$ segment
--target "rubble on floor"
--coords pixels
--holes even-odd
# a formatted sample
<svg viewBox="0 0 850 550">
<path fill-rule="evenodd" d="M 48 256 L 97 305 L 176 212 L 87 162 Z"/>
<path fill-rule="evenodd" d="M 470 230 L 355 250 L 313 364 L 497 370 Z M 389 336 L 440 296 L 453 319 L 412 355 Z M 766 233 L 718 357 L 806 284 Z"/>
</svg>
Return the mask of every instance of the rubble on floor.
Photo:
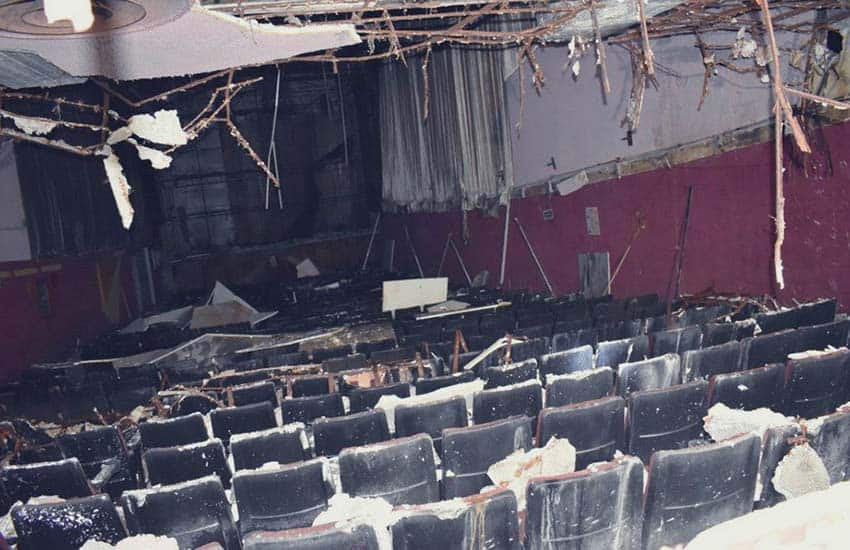
<svg viewBox="0 0 850 550">
<path fill-rule="evenodd" d="M 714 441 L 721 441 L 742 433 L 754 432 L 761 436 L 769 428 L 791 424 L 793 420 L 781 414 L 765 408 L 750 410 L 732 409 L 722 403 L 717 403 L 708 410 L 708 415 L 704 417 L 704 428 Z"/>
</svg>

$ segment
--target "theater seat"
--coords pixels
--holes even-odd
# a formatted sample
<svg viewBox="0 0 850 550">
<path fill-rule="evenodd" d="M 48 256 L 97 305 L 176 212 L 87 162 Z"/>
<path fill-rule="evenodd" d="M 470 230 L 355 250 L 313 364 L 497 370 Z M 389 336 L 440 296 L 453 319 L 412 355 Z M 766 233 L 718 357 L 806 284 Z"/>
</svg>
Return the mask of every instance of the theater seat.
<svg viewBox="0 0 850 550">
<path fill-rule="evenodd" d="M 576 469 L 584 469 L 591 463 L 611 460 L 616 450 L 624 450 L 625 419 L 624 415 L 625 403 L 621 397 L 607 397 L 601 399 L 562 407 L 546 408 L 542 410 L 539 416 L 537 428 L 537 446 L 544 447 L 552 437 L 565 438 L 576 448 Z"/>
<path fill-rule="evenodd" d="M 676 449 L 687 447 L 691 441 L 701 438 L 703 418 L 706 414 L 705 396 L 707 384 L 704 380 L 666 388 L 636 392 L 630 395 L 627 402 L 628 408 L 628 442 L 629 454 L 637 456 L 647 463 L 653 452 L 663 449 Z"/>
<path fill-rule="evenodd" d="M 532 446 L 532 420 L 522 415 L 510 418 L 463 428 L 451 428 L 443 431 L 443 448 L 442 457 L 443 479 L 443 498 L 448 499 L 475 494 L 484 487 L 491 484 L 486 472 L 491 465 L 508 456 L 516 450 L 528 451 Z"/>
<path fill-rule="evenodd" d="M 359 446 L 389 440 L 389 434 L 386 416 L 383 411 L 373 410 L 335 418 L 327 418 L 317 419 L 313 424 L 314 444 L 316 456 L 333 456 L 338 454 L 343 448 Z"/>
<path fill-rule="evenodd" d="M 776 363 L 785 363 L 788 355 L 795 352 L 804 351 L 801 347 L 800 333 L 794 329 L 790 329 L 777 332 L 744 339 L 742 343 L 742 365 L 749 369 Z"/>
<path fill-rule="evenodd" d="M 243 539 L 250 533 L 256 531 L 270 531 L 309 527 L 317 516 L 327 508 L 327 502 L 331 494 L 331 488 L 327 486 L 323 474 L 324 466 L 322 460 L 312 460 L 304 462 L 271 468 L 267 467 L 261 469 L 238 471 L 233 478 L 233 490 L 239 513 L 239 525 Z"/>
<path fill-rule="evenodd" d="M 127 527 L 131 535 L 149 534 L 174 538 L 181 549 L 192 549 L 216 542 L 225 550 L 239 550 L 240 540 L 231 513 L 230 505 L 221 482 L 214 475 L 175 485 L 166 485 L 150 489 L 124 492 L 121 500 Z"/>
<path fill-rule="evenodd" d="M 685 382 L 701 379 L 708 379 L 714 375 L 735 372 L 740 369 L 741 344 L 736 340 L 722 344 L 704 348 L 699 350 L 690 350 L 685 352 L 682 357 L 682 363 L 683 377 Z"/>
<path fill-rule="evenodd" d="M 345 527 L 338 528 L 331 524 L 327 525 L 273 532 L 254 532 L 244 539 L 243 550 L 337 550 L 341 549 L 372 550 L 379 550 L 378 540 L 372 526 L 360 525 L 353 528 Z"/>
<path fill-rule="evenodd" d="M 353 390 L 349 393 L 350 407 L 351 412 L 355 413 L 364 411 L 374 408 L 377 403 L 383 395 L 394 395 L 404 398 L 410 396 L 410 385 L 406 383 L 398 383 L 368 388 L 358 388 Z"/>
<path fill-rule="evenodd" d="M 540 368 L 541 376 L 567 374 L 579 371 L 592 369 L 594 365 L 593 362 L 593 347 L 586 345 L 570 349 L 542 355 Z"/>
<path fill-rule="evenodd" d="M 64 498 L 87 497 L 94 493 L 80 462 L 76 457 L 52 462 L 46 462 L 14 466 L 9 464 L 0 470 L 0 481 L 2 485 L 3 493 L 10 503 L 18 501 L 25 503 L 32 497 L 49 495 Z"/>
<path fill-rule="evenodd" d="M 528 483 L 525 523 L 525 546 L 530 549 L 541 550 L 579 549 L 641 550 L 641 530 L 643 518 L 643 464 L 636 457 L 625 457 L 619 460 L 596 466 L 593 470 L 583 470 L 558 476 L 534 478 Z"/>
<path fill-rule="evenodd" d="M 466 399 L 461 396 L 437 401 L 411 405 L 399 404 L 394 411 L 395 437 L 405 437 L 423 433 L 431 436 L 436 452 L 440 453 L 442 445 L 442 430 L 449 428 L 467 427 L 468 421 L 468 415 Z"/>
<path fill-rule="evenodd" d="M 142 461 L 148 486 L 174 484 L 216 474 L 225 486 L 229 487 L 231 474 L 225 458 L 224 446 L 219 439 L 213 439 L 203 442 L 177 447 L 157 448 L 146 451 L 142 457 Z"/>
<path fill-rule="evenodd" d="M 519 383 L 528 380 L 537 379 L 537 360 L 533 358 L 505 365 L 494 367 L 489 367 L 484 369 L 485 389 L 489 389 L 506 386 Z"/>
<path fill-rule="evenodd" d="M 195 413 L 199 413 L 203 415 L 207 414 L 211 411 L 218 408 L 220 404 L 210 396 L 199 393 L 188 393 L 179 398 L 176 403 L 172 406 L 170 413 L 172 417 L 186 416 Z"/>
<path fill-rule="evenodd" d="M 649 340 L 647 335 L 621 340 L 605 341 L 598 343 L 596 365 L 599 367 L 608 366 L 615 370 L 620 363 L 637 361 L 645 359 L 649 353 Z"/>
<path fill-rule="evenodd" d="M 344 408 L 341 394 L 336 393 L 326 395 L 288 399 L 282 400 L 280 405 L 282 421 L 285 424 L 296 422 L 301 422 L 309 425 L 314 419 L 324 417 L 336 417 L 345 415 Z"/>
<path fill-rule="evenodd" d="M 17 506 L 10 512 L 18 539 L 17 548 L 21 550 L 77 550 L 89 540 L 94 540 L 114 544 L 127 537 L 127 533 L 115 507 L 107 495 L 99 495 L 89 497 L 72 499 L 57 503 Z"/>
<path fill-rule="evenodd" d="M 675 353 L 668 354 L 640 361 L 621 363 L 618 367 L 617 383 L 618 395 L 624 398 L 633 392 L 672 386 L 681 383 L 681 372 L 679 355 Z"/>
<path fill-rule="evenodd" d="M 601 367 L 590 370 L 577 372 L 570 375 L 561 376 L 553 380 L 547 381 L 546 396 L 546 407 L 555 407 L 599 399 L 611 395 L 614 389 L 614 371 L 608 367 Z"/>
<path fill-rule="evenodd" d="M 823 417 L 817 429 L 813 429 L 808 434 L 811 445 L 823 461 L 829 475 L 831 485 L 850 479 L 850 412 L 838 412 Z"/>
<path fill-rule="evenodd" d="M 736 328 L 735 323 L 723 322 L 717 323 L 708 323 L 703 326 L 703 347 L 712 347 L 728 343 L 736 339 Z"/>
<path fill-rule="evenodd" d="M 519 537 L 516 498 L 510 490 L 497 489 L 482 494 L 439 503 L 405 507 L 394 512 L 399 516 L 392 526 L 393 550 L 471 549 L 517 550 L 521 548 Z M 447 508 L 452 512 L 446 513 Z"/>
<path fill-rule="evenodd" d="M 234 406 L 240 406 L 258 403 L 269 402 L 273 407 L 277 407 L 278 403 L 277 393 L 274 381 L 268 381 L 234 386 L 230 389 L 233 399 Z"/>
<path fill-rule="evenodd" d="M 339 453 L 339 464 L 340 478 L 343 492 L 355 497 L 382 498 L 392 505 L 411 504 L 421 504 L 439 500 L 439 487 L 436 476 L 433 445 L 430 436 L 423 433 L 415 436 L 376 443 L 364 446 L 344 449 Z"/>
<path fill-rule="evenodd" d="M 323 371 L 329 373 L 336 373 L 345 371 L 362 369 L 366 367 L 366 358 L 364 354 L 360 353 L 356 353 L 348 356 L 328 359 L 322 361 L 321 366 Z"/>
<path fill-rule="evenodd" d="M 830 352 L 810 354 L 804 357 L 790 359 L 786 364 L 784 392 L 782 402 L 782 412 L 787 415 L 813 418 L 832 413 L 840 405 L 848 401 L 848 384 L 850 384 L 850 350 L 844 349 Z"/>
<path fill-rule="evenodd" d="M 515 385 L 477 392 L 473 398 L 473 417 L 477 425 L 521 414 L 535 419 L 542 407 L 542 389 L 538 380 L 532 380 Z"/>
<path fill-rule="evenodd" d="M 752 510 L 759 463 L 760 437 L 754 434 L 745 434 L 725 441 L 687 449 L 658 451 L 651 459 L 646 495 L 643 539 L 646 550 L 656 550 L 666 545 L 686 544 L 700 532 L 719 523 L 746 514 Z"/>
<path fill-rule="evenodd" d="M 442 388 L 457 384 L 469 382 L 475 380 L 475 373 L 471 371 L 463 371 L 458 373 L 430 378 L 419 378 L 415 383 L 416 394 L 420 395 L 432 392 Z"/>
<path fill-rule="evenodd" d="M 680 354 L 690 350 L 699 349 L 702 343 L 702 332 L 700 326 L 690 326 L 686 327 L 652 333 L 652 356 L 656 357 L 671 353 L 676 353 Z"/>
<path fill-rule="evenodd" d="M 764 508 L 772 506 L 786 499 L 775 489 L 772 482 L 777 466 L 794 445 L 792 440 L 802 434 L 801 426 L 795 422 L 785 426 L 777 426 L 766 429 L 762 438 L 762 449 L 759 467 L 759 483 L 762 492 L 758 495 L 758 502 L 754 505 L 758 508 Z"/>
<path fill-rule="evenodd" d="M 204 441 L 209 438 L 203 416 L 200 412 L 174 418 L 159 420 L 151 420 L 138 424 L 143 448 L 148 449 L 184 445 Z"/>
<path fill-rule="evenodd" d="M 830 347 L 838 348 L 847 346 L 848 338 L 848 331 L 850 331 L 850 319 L 843 319 L 833 322 L 819 325 L 802 327 L 798 329 L 801 350 L 824 350 Z"/>
<path fill-rule="evenodd" d="M 750 369 L 728 374 L 719 374 L 711 378 L 708 391 L 708 403 L 709 407 L 717 403 L 723 403 L 731 408 L 749 410 L 763 407 L 773 410 L 778 410 L 782 397 L 785 368 L 783 364 L 774 364 L 754 369 Z"/>
<path fill-rule="evenodd" d="M 230 452 L 236 470 L 259 468 L 268 462 L 283 464 L 301 461 L 310 458 L 308 440 L 304 428 L 298 425 L 288 425 L 281 428 L 273 428 L 261 431 L 235 435 L 231 437 L 230 446 Z"/>
<path fill-rule="evenodd" d="M 105 426 L 94 429 L 73 434 L 65 434 L 58 437 L 57 442 L 65 457 L 74 457 L 79 459 L 85 473 L 96 489 L 109 493 L 113 498 L 117 498 L 123 490 L 137 488 L 136 472 L 131 466 L 131 460 L 122 435 L 115 426 Z"/>
<path fill-rule="evenodd" d="M 336 382 L 332 380 L 330 383 L 327 375 L 318 375 L 316 376 L 308 375 L 293 377 L 291 385 L 293 398 L 322 395 L 331 393 L 331 388 Z"/>
<path fill-rule="evenodd" d="M 235 434 L 253 432 L 276 427 L 277 425 L 272 405 L 266 402 L 242 406 L 222 408 L 210 412 L 210 421 L 214 437 L 219 438 L 227 445 L 231 436 Z"/>
</svg>

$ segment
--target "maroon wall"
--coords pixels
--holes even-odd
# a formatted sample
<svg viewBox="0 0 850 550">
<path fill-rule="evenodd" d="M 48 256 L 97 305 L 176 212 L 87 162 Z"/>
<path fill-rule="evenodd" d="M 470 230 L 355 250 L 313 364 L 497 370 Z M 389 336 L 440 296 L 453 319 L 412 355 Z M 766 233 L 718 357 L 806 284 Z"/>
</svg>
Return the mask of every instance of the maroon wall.
<svg viewBox="0 0 850 550">
<path fill-rule="evenodd" d="M 119 278 L 122 292 L 115 294 L 115 307 L 111 310 L 117 313 L 117 324 L 126 322 L 129 317 L 128 310 L 134 315 L 136 306 L 128 258 L 120 255 L 85 258 L 63 259 L 53 261 L 0 263 L 0 369 L 0 382 L 16 378 L 24 367 L 32 363 L 64 359 L 73 348 L 78 338 L 92 338 L 115 324 L 107 315 L 110 299 L 110 283 L 117 263 L 121 263 Z M 38 281 L 46 281 L 51 309 L 44 315 L 38 305 Z M 101 285 L 98 284 L 98 264 L 101 272 Z"/>
<path fill-rule="evenodd" d="M 634 227 L 635 212 L 642 212 L 647 227 L 636 241 L 613 286 L 613 293 L 620 297 L 656 292 L 663 296 L 669 284 L 689 186 L 693 186 L 692 204 L 681 283 L 682 293 L 693 293 L 711 287 L 717 291 L 752 294 L 771 293 L 785 303 L 830 295 L 838 297 L 843 310 L 850 302 L 850 157 L 850 122 L 824 129 L 814 169 L 809 165 L 808 175 L 786 158 L 785 196 L 787 229 L 784 250 L 786 290 L 777 292 L 773 278 L 773 143 L 764 144 L 683 165 L 589 185 L 569 196 L 538 196 L 513 200 L 511 214 L 522 222 L 558 295 L 575 291 L 579 288 L 578 253 L 609 250 L 612 272 L 627 246 Z M 492 284 L 498 283 L 504 212 L 501 208 L 498 219 L 470 211 L 468 221 L 468 243 L 461 242 L 461 213 L 421 214 L 388 217 L 383 236 L 396 239 L 398 260 L 412 271 L 402 226 L 407 223 L 427 275 L 436 273 L 447 234 L 452 231 L 472 276 L 479 270 L 490 270 Z M 545 289 L 515 224 L 511 223 L 505 285 L 511 288 Z M 598 206 L 601 236 L 587 236 L 584 208 Z M 463 274 L 450 251 L 444 271 L 456 282 L 462 282 Z M 548 208 L 554 209 L 554 220 L 544 221 L 541 213 Z M 830 151 L 833 174 L 825 174 L 828 156 Z M 786 152 L 792 147 L 786 139 Z"/>
</svg>

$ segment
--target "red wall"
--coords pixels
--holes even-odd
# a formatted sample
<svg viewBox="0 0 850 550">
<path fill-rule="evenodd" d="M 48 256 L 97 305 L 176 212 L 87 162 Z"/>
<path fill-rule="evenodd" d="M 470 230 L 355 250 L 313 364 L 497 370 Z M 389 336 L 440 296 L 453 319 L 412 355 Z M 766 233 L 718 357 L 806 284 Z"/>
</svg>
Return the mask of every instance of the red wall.
<svg viewBox="0 0 850 550">
<path fill-rule="evenodd" d="M 786 238 L 783 250 L 786 289 L 778 293 L 773 279 L 773 143 L 764 144 L 683 165 L 589 185 L 569 196 L 540 196 L 513 200 L 511 211 L 523 224 L 558 295 L 579 290 L 578 253 L 609 250 L 612 272 L 627 246 L 634 227 L 635 212 L 640 211 L 646 220 L 646 230 L 638 237 L 613 286 L 613 293 L 620 297 L 656 292 L 663 297 L 670 281 L 689 185 L 694 187 L 681 284 L 682 293 L 694 293 L 712 286 L 716 291 L 752 294 L 775 294 L 782 303 L 830 295 L 838 297 L 843 310 L 850 304 L 850 252 L 850 122 L 825 129 L 816 144 L 818 152 L 806 174 L 786 157 Z M 468 219 L 468 244 L 461 241 L 461 212 L 388 217 L 383 236 L 396 239 L 397 259 L 413 271 L 403 232 L 403 223 L 407 223 L 427 276 L 436 273 L 447 234 L 451 231 L 472 275 L 485 268 L 491 272 L 491 284 L 498 284 L 504 213 L 501 208 L 498 219 L 470 211 Z M 510 228 L 505 285 L 510 288 L 545 289 L 514 222 Z M 587 236 L 584 208 L 598 206 L 601 236 Z M 444 270 L 455 282 L 463 281 L 462 273 L 450 250 Z M 825 175 L 827 151 L 831 151 L 832 175 Z M 554 220 L 543 221 L 542 210 L 554 209 Z M 786 152 L 792 147 L 786 139 Z"/>
<path fill-rule="evenodd" d="M 134 312 L 137 306 L 133 289 L 128 257 L 116 256 L 104 256 L 99 258 L 73 259 L 61 259 L 52 261 L 0 263 L 0 273 L 5 277 L 0 280 L 0 383 L 17 377 L 25 366 L 35 362 L 60 360 L 66 358 L 79 338 L 93 338 L 113 325 L 104 312 L 97 276 L 97 264 L 101 265 L 101 278 L 104 294 L 108 300 L 109 286 L 115 263 L 121 259 L 120 281 L 126 300 L 120 299 L 119 324 L 128 319 L 127 308 Z M 50 314 L 43 316 L 38 307 L 37 283 L 40 279 L 46 281 L 50 300 Z M 62 266 L 58 271 L 51 271 L 55 266 Z M 27 273 L 34 268 L 37 273 Z"/>
</svg>

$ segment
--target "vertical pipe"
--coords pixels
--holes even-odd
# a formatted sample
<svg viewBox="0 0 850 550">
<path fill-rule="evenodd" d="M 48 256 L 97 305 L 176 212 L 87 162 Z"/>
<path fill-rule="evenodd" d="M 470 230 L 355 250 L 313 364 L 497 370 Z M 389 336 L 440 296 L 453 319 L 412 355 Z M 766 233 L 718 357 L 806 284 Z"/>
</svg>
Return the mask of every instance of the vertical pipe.
<svg viewBox="0 0 850 550">
<path fill-rule="evenodd" d="M 365 271 L 368 263 L 376 234 L 381 217 L 381 212 L 379 212 L 374 225 L 370 238 L 367 250 L 361 269 L 361 271 Z"/>
<path fill-rule="evenodd" d="M 551 296 L 554 296 L 554 291 L 537 256 L 527 235 L 520 221 L 515 216 L 514 220 L 518 226 L 519 230 L 534 261 L 538 269 Z"/>
<path fill-rule="evenodd" d="M 509 233 L 511 204 L 511 190 L 508 186 L 507 193 L 507 202 L 506 206 L 502 248 L 501 262 L 499 282 L 500 287 L 504 286 L 506 263 L 506 257 Z"/>
<path fill-rule="evenodd" d="M 461 255 L 454 242 L 450 237 L 449 242 L 454 251 L 457 258 L 460 264 L 468 284 L 471 288 L 472 284 L 472 281 L 466 267 Z"/>
<path fill-rule="evenodd" d="M 420 278 L 424 278 L 424 273 L 416 250 L 414 244 L 410 235 L 408 226 L 405 224 L 404 228 L 406 239 L 414 258 L 420 277 Z"/>
</svg>

